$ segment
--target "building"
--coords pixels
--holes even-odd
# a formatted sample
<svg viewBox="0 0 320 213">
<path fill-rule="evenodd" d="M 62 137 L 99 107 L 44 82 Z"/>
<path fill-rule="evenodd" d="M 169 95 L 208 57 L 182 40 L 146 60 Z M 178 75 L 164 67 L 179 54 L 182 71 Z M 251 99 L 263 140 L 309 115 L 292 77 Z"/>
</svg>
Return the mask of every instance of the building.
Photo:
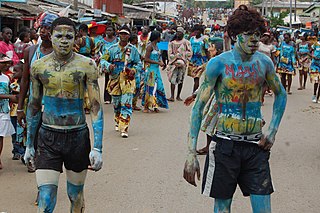
<svg viewBox="0 0 320 213">
<path fill-rule="evenodd" d="M 241 5 L 250 5 L 250 0 L 234 0 L 234 8 L 237 8 Z"/>
<path fill-rule="evenodd" d="M 123 0 L 94 0 L 93 3 L 93 8 L 95 9 L 99 9 L 103 12 L 106 12 L 119 15 L 123 15 Z"/>
<path fill-rule="evenodd" d="M 253 6 L 258 9 L 263 15 L 269 17 L 273 14 L 273 16 L 278 17 L 279 17 L 280 13 L 285 12 L 289 12 L 290 10 L 290 2 L 288 1 L 274 1 L 270 0 L 270 1 L 256 5 Z M 292 1 L 292 13 L 295 13 L 296 11 L 296 15 L 299 15 L 303 13 L 308 7 L 314 3 L 311 2 L 296 2 L 296 10 L 295 7 L 294 1 Z"/>
</svg>

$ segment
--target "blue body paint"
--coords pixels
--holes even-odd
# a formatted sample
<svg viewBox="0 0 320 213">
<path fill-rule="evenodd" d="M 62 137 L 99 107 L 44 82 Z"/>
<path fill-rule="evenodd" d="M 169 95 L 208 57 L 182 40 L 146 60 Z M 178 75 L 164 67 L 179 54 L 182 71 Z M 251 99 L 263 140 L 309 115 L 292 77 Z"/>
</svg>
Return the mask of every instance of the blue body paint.
<svg viewBox="0 0 320 213">
<path fill-rule="evenodd" d="M 67 181 L 67 190 L 68 196 L 70 200 L 71 203 L 70 212 L 78 212 L 80 210 L 81 213 L 83 209 L 84 211 L 84 200 L 83 191 L 84 185 L 75 185 Z M 78 211 L 74 211 L 77 210 L 79 210 Z"/>
<path fill-rule="evenodd" d="M 271 196 L 269 195 L 255 195 L 251 194 L 250 196 L 251 204 L 253 212 L 254 213 L 271 213 Z"/>
<path fill-rule="evenodd" d="M 215 199 L 214 206 L 214 213 L 230 213 L 231 211 L 231 205 L 232 199 Z"/>
<path fill-rule="evenodd" d="M 96 120 L 92 122 L 92 124 L 94 135 L 94 148 L 96 148 L 102 151 L 102 147 L 103 131 L 104 126 L 103 117 L 103 112 L 101 108 L 98 112 Z"/>
<path fill-rule="evenodd" d="M 54 210 L 56 204 L 57 196 L 57 192 L 58 186 L 51 184 L 47 185 L 43 185 L 38 187 L 39 191 L 38 206 L 38 211 L 41 212 L 48 213 L 52 213 Z"/>
</svg>

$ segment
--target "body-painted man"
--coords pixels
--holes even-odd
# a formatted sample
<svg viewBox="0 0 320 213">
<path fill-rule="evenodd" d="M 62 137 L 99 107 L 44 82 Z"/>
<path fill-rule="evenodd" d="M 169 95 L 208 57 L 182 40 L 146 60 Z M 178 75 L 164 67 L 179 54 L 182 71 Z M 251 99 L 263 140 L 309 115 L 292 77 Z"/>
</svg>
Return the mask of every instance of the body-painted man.
<svg viewBox="0 0 320 213">
<path fill-rule="evenodd" d="M 39 192 L 38 212 L 53 212 L 56 203 L 58 183 L 63 164 L 66 169 L 67 179 L 67 188 L 68 196 L 71 202 L 70 212 L 84 212 L 84 197 L 83 192 L 84 184 L 88 168 L 97 171 L 101 169 L 102 163 L 103 113 L 100 98 L 98 82 L 98 70 L 93 60 L 77 54 L 72 51 L 74 44 L 76 30 L 74 23 L 70 19 L 62 17 L 57 19 L 53 22 L 51 31 L 52 37 L 53 53 L 33 63 L 31 70 L 30 77 L 32 84 L 32 91 L 29 102 L 27 115 L 28 131 L 27 135 L 28 139 L 25 161 L 33 160 L 36 154 L 35 160 L 36 168 L 36 175 Z M 90 111 L 94 136 L 93 150 L 91 148 L 88 129 L 83 108 L 83 100 L 85 88 L 87 88 L 92 107 Z M 42 123 L 38 135 L 38 144 L 36 153 L 33 144 L 39 122 L 42 115 Z M 43 100 L 43 112 L 41 115 L 42 101 Z"/>
<path fill-rule="evenodd" d="M 265 30 L 263 18 L 254 10 L 250 10 L 242 4 L 229 18 L 227 26 L 230 37 L 237 40 L 234 49 L 211 59 L 207 66 L 205 79 L 200 88 L 200 92 L 192 109 L 190 130 L 188 138 L 188 155 L 184 170 L 184 178 L 191 184 L 196 186 L 195 175 L 200 179 L 200 169 L 196 154 L 197 139 L 201 125 L 203 109 L 213 93 L 215 93 L 219 113 L 216 127 L 216 131 L 210 146 L 206 161 L 203 178 L 202 190 L 203 194 L 215 198 L 214 212 L 230 212 L 232 199 L 238 183 L 244 196 L 250 196 L 252 207 L 254 213 L 266 213 L 271 212 L 270 195 L 273 191 L 268 160 L 270 153 L 286 104 L 286 93 L 275 72 L 273 63 L 270 58 L 261 53 L 257 52 L 260 36 Z M 261 113 L 261 98 L 265 82 L 269 85 L 275 96 L 272 119 L 267 132 L 262 134 L 263 119 Z"/>
<path fill-rule="evenodd" d="M 130 36 L 130 31 L 128 27 L 125 26 L 120 29 L 119 33 L 120 39 L 119 43 L 113 45 L 109 48 L 101 59 L 101 63 L 102 69 L 107 71 L 110 75 L 110 80 L 109 80 L 107 88 L 112 97 L 114 108 L 115 130 L 120 132 L 123 138 L 128 138 L 128 129 L 132 113 L 132 102 L 134 94 L 136 90 L 136 82 L 135 77 L 136 73 L 142 69 L 142 65 L 139 53 L 137 49 L 132 45 L 128 43 Z"/>
<path fill-rule="evenodd" d="M 312 98 L 312 102 L 314 103 L 318 103 L 320 96 L 320 41 L 318 41 L 312 45 L 313 54 L 312 55 L 312 60 L 310 70 L 310 80 L 314 85 L 314 89 Z"/>
</svg>

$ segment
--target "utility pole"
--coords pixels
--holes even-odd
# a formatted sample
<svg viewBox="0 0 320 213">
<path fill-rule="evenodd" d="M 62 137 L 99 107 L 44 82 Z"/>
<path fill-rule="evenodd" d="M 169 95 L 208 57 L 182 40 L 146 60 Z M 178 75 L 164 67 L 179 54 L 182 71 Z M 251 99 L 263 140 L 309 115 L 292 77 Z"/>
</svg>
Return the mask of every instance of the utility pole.
<svg viewBox="0 0 320 213">
<path fill-rule="evenodd" d="M 289 23 L 290 29 L 291 31 L 292 25 L 292 0 L 290 0 L 290 17 L 289 15 L 290 19 Z"/>
<path fill-rule="evenodd" d="M 296 14 L 297 16 L 296 12 L 297 8 L 296 10 L 296 0 L 295 1 L 294 3 L 295 5 L 294 18 L 295 23 L 296 21 Z"/>
<path fill-rule="evenodd" d="M 74 10 L 77 11 L 78 9 L 78 0 L 73 0 L 73 2 Z"/>
<path fill-rule="evenodd" d="M 164 14 L 166 14 L 166 5 L 167 1 L 165 0 L 164 1 Z"/>
</svg>

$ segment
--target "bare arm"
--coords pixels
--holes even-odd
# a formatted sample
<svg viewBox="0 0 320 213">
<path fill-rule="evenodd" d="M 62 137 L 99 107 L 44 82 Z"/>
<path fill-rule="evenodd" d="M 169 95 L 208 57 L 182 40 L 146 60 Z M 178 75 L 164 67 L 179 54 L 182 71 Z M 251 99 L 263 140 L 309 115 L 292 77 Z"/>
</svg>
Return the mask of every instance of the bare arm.
<svg viewBox="0 0 320 213">
<path fill-rule="evenodd" d="M 160 62 L 155 61 L 150 59 L 151 51 L 152 53 L 153 47 L 150 45 L 148 45 L 146 49 L 146 52 L 144 60 L 146 63 L 155 64 L 161 65 Z"/>
</svg>

